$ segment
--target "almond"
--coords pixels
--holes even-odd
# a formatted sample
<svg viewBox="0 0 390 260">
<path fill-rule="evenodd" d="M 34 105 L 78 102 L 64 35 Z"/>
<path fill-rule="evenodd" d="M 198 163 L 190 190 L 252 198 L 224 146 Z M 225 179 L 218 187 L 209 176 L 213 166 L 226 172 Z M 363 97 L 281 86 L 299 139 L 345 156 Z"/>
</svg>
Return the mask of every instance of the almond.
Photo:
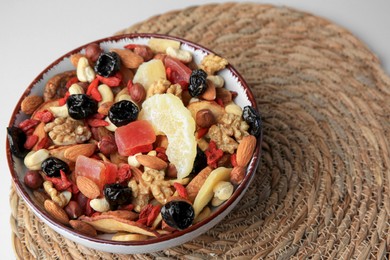
<svg viewBox="0 0 390 260">
<path fill-rule="evenodd" d="M 256 139 L 257 138 L 252 135 L 248 135 L 248 136 L 243 137 L 237 148 L 237 156 L 236 158 L 238 167 L 239 166 L 246 167 L 252 157 L 254 151 L 256 146 Z"/>
<path fill-rule="evenodd" d="M 68 224 L 69 222 L 69 218 L 65 211 L 53 201 L 48 199 L 46 201 L 45 199 L 44 206 L 45 210 L 54 218 L 58 221 L 63 224 Z"/>
<path fill-rule="evenodd" d="M 138 218 L 138 214 L 132 211 L 126 210 L 116 210 L 114 211 L 102 212 L 101 215 L 109 215 L 117 217 L 122 219 L 133 220 L 134 220 Z"/>
<path fill-rule="evenodd" d="M 65 158 L 71 161 L 76 162 L 78 156 L 83 155 L 87 157 L 90 157 L 94 152 L 96 148 L 96 145 L 92 143 L 86 143 L 84 144 L 79 144 L 73 145 L 64 150 L 64 154 L 63 154 Z"/>
<path fill-rule="evenodd" d="M 86 197 L 90 199 L 94 199 L 98 197 L 100 194 L 100 190 L 98 186 L 95 182 L 88 178 L 84 176 L 78 176 L 76 180 L 76 183 L 81 193 Z"/>
<path fill-rule="evenodd" d="M 42 104 L 43 104 L 43 98 L 40 96 L 35 95 L 31 95 L 24 98 L 21 104 L 21 108 L 22 112 L 28 115 L 29 115 L 33 114 L 36 109 Z"/>
<path fill-rule="evenodd" d="M 216 96 L 216 88 L 212 82 L 210 81 L 208 81 L 207 88 L 204 93 L 203 93 L 201 97 L 206 100 L 212 101 L 215 100 Z"/>
<path fill-rule="evenodd" d="M 69 223 L 72 227 L 74 229 L 84 234 L 92 237 L 96 237 L 97 236 L 97 232 L 95 228 L 91 225 L 85 222 L 78 220 L 70 220 Z"/>
<path fill-rule="evenodd" d="M 102 114 L 107 116 L 109 111 L 111 107 L 111 106 L 115 103 L 111 101 L 107 101 L 100 105 L 98 109 L 98 113 Z"/>
<path fill-rule="evenodd" d="M 139 67 L 144 61 L 142 57 L 139 55 L 135 53 L 130 50 L 126 49 L 112 49 L 110 50 L 118 54 L 121 60 L 121 61 L 125 67 L 131 69 L 135 69 Z"/>
<path fill-rule="evenodd" d="M 245 176 L 246 170 L 246 168 L 241 166 L 237 166 L 235 167 L 234 167 L 230 174 L 230 182 L 235 185 L 237 185 L 241 183 Z"/>
<path fill-rule="evenodd" d="M 166 168 L 167 168 L 168 164 L 163 160 L 155 156 L 145 155 L 137 155 L 136 158 L 139 163 L 144 166 L 147 167 L 157 170 L 162 170 Z"/>
<path fill-rule="evenodd" d="M 44 131 L 45 124 L 44 122 L 40 122 L 34 130 L 33 135 L 34 135 L 38 136 L 38 140 L 36 144 L 34 145 L 33 150 L 38 150 L 38 145 L 42 139 L 47 138 L 48 138 L 48 136 L 45 130 Z"/>
</svg>

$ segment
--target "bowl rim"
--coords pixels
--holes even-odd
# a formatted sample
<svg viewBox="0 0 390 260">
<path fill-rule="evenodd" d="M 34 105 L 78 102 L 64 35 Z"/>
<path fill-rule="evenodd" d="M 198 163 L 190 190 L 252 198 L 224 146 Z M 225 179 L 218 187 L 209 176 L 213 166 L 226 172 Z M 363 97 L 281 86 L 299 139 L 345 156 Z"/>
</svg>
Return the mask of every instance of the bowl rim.
<svg viewBox="0 0 390 260">
<path fill-rule="evenodd" d="M 97 243 L 109 244 L 115 246 L 134 246 L 151 245 L 168 240 L 180 238 L 182 236 L 197 230 L 215 218 L 229 207 L 232 203 L 236 201 L 239 196 L 250 183 L 256 173 L 260 161 L 261 153 L 261 147 L 263 132 L 261 128 L 261 132 L 258 138 L 254 154 L 248 166 L 248 171 L 243 180 L 236 188 L 232 196 L 224 203 L 215 210 L 210 216 L 199 222 L 190 226 L 186 229 L 173 232 L 173 233 L 140 241 L 115 241 L 107 239 L 87 236 L 70 227 L 60 223 L 52 217 L 39 205 L 35 201 L 31 199 L 18 176 L 13 166 L 13 159 L 8 138 L 6 135 L 6 152 L 8 164 L 13 182 L 16 189 L 28 206 L 33 208 L 33 212 L 39 213 L 40 217 L 54 226 L 82 239 Z M 64 54 L 51 63 L 43 70 L 36 77 L 28 86 L 19 99 L 14 109 L 9 122 L 8 127 L 14 126 L 16 116 L 20 111 L 21 103 L 24 98 L 30 94 L 31 90 L 43 77 L 51 68 L 57 65 L 72 54 L 78 53 L 88 45 L 92 43 L 115 42 L 125 39 L 144 38 L 156 38 L 174 40 L 178 41 L 191 47 L 209 54 L 219 55 L 213 51 L 194 42 L 179 37 L 164 34 L 148 33 L 131 33 L 101 38 L 78 47 Z M 253 108 L 258 112 L 257 104 L 253 94 L 246 82 L 239 72 L 229 63 L 226 67 L 235 76 L 241 84 Z"/>
</svg>

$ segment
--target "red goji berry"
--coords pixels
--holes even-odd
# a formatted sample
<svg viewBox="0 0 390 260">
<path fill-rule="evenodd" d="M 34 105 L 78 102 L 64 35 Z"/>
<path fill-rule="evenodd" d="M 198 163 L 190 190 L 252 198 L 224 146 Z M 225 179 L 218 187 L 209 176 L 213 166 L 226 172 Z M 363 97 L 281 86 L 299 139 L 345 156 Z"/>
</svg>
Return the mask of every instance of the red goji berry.
<svg viewBox="0 0 390 260">
<path fill-rule="evenodd" d="M 93 89 L 97 89 L 97 88 L 99 84 L 99 80 L 100 79 L 96 78 L 88 85 L 86 93 L 87 95 L 91 95 L 92 88 Z"/>
<path fill-rule="evenodd" d="M 126 181 L 130 180 L 131 176 L 132 178 L 131 166 L 127 164 L 121 164 L 117 172 L 117 182 L 122 183 Z"/>
<path fill-rule="evenodd" d="M 47 177 L 46 175 L 46 180 L 51 181 L 56 189 L 56 190 L 60 191 L 64 191 L 68 189 L 72 184 L 68 179 L 65 173 L 61 169 L 60 171 L 61 177 Z"/>
<path fill-rule="evenodd" d="M 153 207 L 153 205 L 151 204 L 147 204 L 149 205 L 145 205 L 141 210 L 139 214 L 139 219 L 146 218 L 147 218 L 147 217 L 150 213 Z"/>
<path fill-rule="evenodd" d="M 91 91 L 91 97 L 94 99 L 98 102 L 102 101 L 102 97 L 100 93 L 97 88 L 93 88 Z"/>
<path fill-rule="evenodd" d="M 71 86 L 76 83 L 80 81 L 78 79 L 77 77 L 74 77 L 70 78 L 67 82 L 65 86 L 68 90 L 70 87 Z"/>
<path fill-rule="evenodd" d="M 197 139 L 200 139 L 208 133 L 209 129 L 210 128 L 199 128 L 197 132 Z"/>
<path fill-rule="evenodd" d="M 35 150 L 45 149 L 49 147 L 50 143 L 50 141 L 49 137 L 46 136 L 44 137 L 40 140 L 35 148 Z"/>
<path fill-rule="evenodd" d="M 116 87 L 120 85 L 122 81 L 123 76 L 122 75 L 119 71 L 116 74 L 110 77 L 105 77 L 98 75 L 96 75 L 97 79 L 104 84 L 105 84 L 110 87 Z"/>
<path fill-rule="evenodd" d="M 64 96 L 64 97 L 58 100 L 59 106 L 62 106 L 66 104 L 67 100 L 70 95 L 69 91 L 67 91 Z"/>
<path fill-rule="evenodd" d="M 188 199 L 188 194 L 186 188 L 181 184 L 177 182 L 176 181 L 173 185 L 176 190 L 177 191 L 179 196 L 185 199 Z"/>
<path fill-rule="evenodd" d="M 147 217 L 143 217 L 145 218 L 139 218 L 136 222 L 138 223 L 146 226 L 147 222 Z"/>
<path fill-rule="evenodd" d="M 222 158 L 223 154 L 223 152 L 222 150 L 217 148 L 216 144 L 214 141 L 210 141 L 208 149 L 205 152 L 205 154 L 207 158 L 207 163 L 210 167 L 215 168 L 217 167 L 218 160 Z"/>
<path fill-rule="evenodd" d="M 151 226 L 159 214 L 161 209 L 161 205 L 155 205 L 150 212 L 147 218 L 147 222 L 146 224 L 147 226 Z"/>
<path fill-rule="evenodd" d="M 24 144 L 24 148 L 28 149 L 26 150 L 31 150 L 38 141 L 39 137 L 36 135 L 29 135 L 27 138 L 25 143 Z"/>
<path fill-rule="evenodd" d="M 27 119 L 18 124 L 18 126 L 21 130 L 27 134 L 28 131 L 32 129 L 33 131 L 35 128 L 40 122 L 39 120 L 31 119 Z"/>
<path fill-rule="evenodd" d="M 35 114 L 35 118 L 41 121 L 42 122 L 46 123 L 50 122 L 54 120 L 54 116 L 51 111 L 44 109 L 46 110 L 40 111 L 39 111 Z"/>
</svg>

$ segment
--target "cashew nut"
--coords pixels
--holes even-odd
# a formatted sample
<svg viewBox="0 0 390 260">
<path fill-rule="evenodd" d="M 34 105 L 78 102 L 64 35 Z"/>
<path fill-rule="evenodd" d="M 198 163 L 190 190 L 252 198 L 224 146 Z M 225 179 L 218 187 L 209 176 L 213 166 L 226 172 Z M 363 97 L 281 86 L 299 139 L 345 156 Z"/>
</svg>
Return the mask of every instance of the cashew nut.
<svg viewBox="0 0 390 260">
<path fill-rule="evenodd" d="M 52 107 L 49 108 L 51 112 L 52 112 L 55 117 L 60 117 L 65 118 L 69 116 L 68 109 L 67 105 L 66 104 L 62 106 Z"/>
<path fill-rule="evenodd" d="M 64 196 L 65 200 L 66 198 L 65 205 L 67 205 L 71 199 L 72 195 L 73 194 L 69 191 L 65 191 L 67 190 L 63 191 L 60 193 Z"/>
<path fill-rule="evenodd" d="M 234 189 L 233 185 L 229 182 L 225 181 L 220 181 L 213 187 L 214 197 L 215 197 L 223 201 L 229 199 L 232 194 L 234 190 Z"/>
<path fill-rule="evenodd" d="M 211 81 L 217 89 L 218 88 L 222 88 L 224 85 L 224 81 L 223 77 L 222 77 L 218 75 L 211 75 L 207 77 L 207 80 Z"/>
<path fill-rule="evenodd" d="M 70 95 L 79 94 L 84 94 L 84 90 L 79 84 L 75 83 L 71 85 L 68 90 L 70 94 Z"/>
<path fill-rule="evenodd" d="M 141 164 L 140 164 L 136 158 L 136 156 L 141 154 L 142 153 L 137 153 L 137 154 L 129 156 L 128 159 L 128 163 L 129 165 L 137 168 L 140 167 Z"/>
<path fill-rule="evenodd" d="M 114 95 L 110 87 L 105 84 L 102 84 L 98 86 L 98 90 L 101 95 L 102 99 L 98 104 L 99 106 L 104 103 L 107 102 L 113 102 L 114 100 Z"/>
<path fill-rule="evenodd" d="M 221 200 L 216 197 L 213 197 L 211 203 L 212 206 L 217 207 L 221 205 L 224 201 L 225 200 Z"/>
<path fill-rule="evenodd" d="M 115 131 L 117 128 L 118 127 L 114 125 L 109 119 L 109 117 L 106 117 L 105 120 L 106 121 L 110 124 L 107 126 L 105 126 L 107 130 L 112 131 L 110 132 L 115 132 Z"/>
<path fill-rule="evenodd" d="M 168 47 L 166 50 L 167 55 L 168 55 L 181 61 L 185 63 L 188 63 L 192 61 L 192 56 L 191 52 L 185 50 L 173 48 L 174 47 Z"/>
<path fill-rule="evenodd" d="M 104 198 L 100 198 L 92 199 L 90 202 L 90 204 L 91 208 L 98 212 L 105 212 L 110 210 L 110 206 L 107 200 L 103 197 Z"/>
<path fill-rule="evenodd" d="M 125 95 L 129 95 L 128 89 L 127 88 L 123 88 L 122 90 L 118 92 L 115 96 L 114 102 L 116 102 L 120 101 L 119 99 L 122 95 L 127 94 Z"/>
<path fill-rule="evenodd" d="M 26 156 L 24 159 L 24 163 L 26 167 L 30 170 L 41 170 L 41 165 L 43 161 L 49 157 L 49 151 L 45 149 L 39 149 L 41 150 L 34 151 L 30 151 Z"/>
<path fill-rule="evenodd" d="M 78 62 L 77 67 L 77 77 L 79 81 L 84 82 L 91 82 L 95 77 L 95 73 L 92 67 L 89 65 L 88 60 L 87 58 L 83 57 L 81 57 Z"/>
<path fill-rule="evenodd" d="M 228 103 L 225 107 L 225 110 L 227 113 L 234 114 L 240 117 L 242 116 L 243 112 L 242 108 L 233 102 Z"/>
<path fill-rule="evenodd" d="M 127 94 L 123 94 L 118 97 L 118 101 L 126 100 L 131 101 L 132 101 L 131 96 Z"/>
</svg>

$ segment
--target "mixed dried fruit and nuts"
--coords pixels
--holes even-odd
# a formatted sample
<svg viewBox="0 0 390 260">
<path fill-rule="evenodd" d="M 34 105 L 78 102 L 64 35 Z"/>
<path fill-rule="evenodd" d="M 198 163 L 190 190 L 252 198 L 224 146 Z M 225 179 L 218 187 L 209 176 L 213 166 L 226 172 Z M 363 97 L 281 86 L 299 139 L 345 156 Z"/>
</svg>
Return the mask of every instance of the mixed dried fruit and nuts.
<svg viewBox="0 0 390 260">
<path fill-rule="evenodd" d="M 76 69 L 58 74 L 48 80 L 42 96 L 32 95 L 25 97 L 20 110 L 31 117 L 14 126 L 7 129 L 12 154 L 23 159 L 28 170 L 24 178 L 25 185 L 32 189 L 37 200 L 41 202 L 48 213 L 60 222 L 88 235 L 95 236 L 100 232 L 114 234 L 112 239 L 126 241 L 147 239 L 182 230 L 208 217 L 211 213 L 212 208 L 220 205 L 230 198 L 236 186 L 242 182 L 261 130 L 260 116 L 251 106 L 241 107 L 234 103 L 235 93 L 224 88 L 224 79 L 216 74 L 228 64 L 226 60 L 213 54 L 206 55 L 199 65 L 194 62 L 192 53 L 181 48 L 180 42 L 166 39 L 151 38 L 147 45 L 130 44 L 121 49 L 102 50 L 96 43 L 88 45 L 82 53 L 73 54 L 70 59 Z"/>
</svg>

